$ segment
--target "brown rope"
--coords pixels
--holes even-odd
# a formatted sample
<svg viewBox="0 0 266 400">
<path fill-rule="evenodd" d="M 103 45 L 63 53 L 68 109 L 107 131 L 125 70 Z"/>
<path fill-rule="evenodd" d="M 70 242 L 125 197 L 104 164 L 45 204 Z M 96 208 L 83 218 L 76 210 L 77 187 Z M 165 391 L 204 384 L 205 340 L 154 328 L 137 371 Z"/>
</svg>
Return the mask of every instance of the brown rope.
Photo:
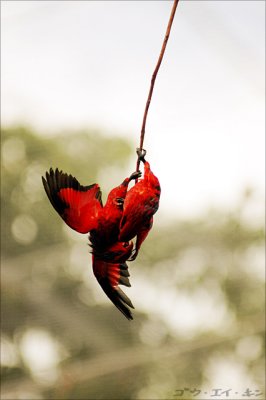
<svg viewBox="0 0 266 400">
<path fill-rule="evenodd" d="M 154 71 L 152 76 L 148 97 L 146 103 L 146 105 L 143 118 L 140 139 L 140 143 L 139 147 L 142 151 L 144 141 L 145 131 L 146 121 L 149 108 L 155 83 L 156 77 L 162 61 L 170 33 L 175 14 L 175 13 L 179 0 L 174 0 L 168 24 L 163 43 L 159 57 Z M 136 171 L 140 170 L 139 169 L 140 162 L 141 161 L 137 160 Z"/>
</svg>

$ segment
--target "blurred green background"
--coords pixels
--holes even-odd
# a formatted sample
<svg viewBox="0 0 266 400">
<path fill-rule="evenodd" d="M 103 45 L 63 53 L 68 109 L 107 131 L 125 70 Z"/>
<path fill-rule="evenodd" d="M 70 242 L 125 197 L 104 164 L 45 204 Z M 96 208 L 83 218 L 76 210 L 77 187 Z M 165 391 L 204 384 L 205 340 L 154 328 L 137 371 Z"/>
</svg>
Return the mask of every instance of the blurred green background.
<svg viewBox="0 0 266 400">
<path fill-rule="evenodd" d="M 1 368 L 2 378 L 2 399 L 120 399 L 265 398 L 263 345 L 264 323 L 264 223 L 245 218 L 253 202 L 254 190 L 244 188 L 237 207 L 229 211 L 214 209 L 208 210 L 200 217 L 183 220 L 176 217 L 165 219 L 158 211 L 153 229 L 146 241 L 137 260 L 129 265 L 132 287 L 124 289 L 135 306 L 133 322 L 127 321 L 104 295 L 93 276 L 87 237 L 74 232 L 63 223 L 50 204 L 42 187 L 41 177 L 50 166 L 57 167 L 75 176 L 83 184 L 99 183 L 104 193 L 131 173 L 128 166 L 130 157 L 134 154 L 133 144 L 124 138 L 107 136 L 98 131 L 63 132 L 52 137 L 44 137 L 26 127 L 19 126 L 2 129 L 2 188 L 1 192 L 2 282 Z M 230 397 L 220 393 L 230 389 Z"/>
</svg>

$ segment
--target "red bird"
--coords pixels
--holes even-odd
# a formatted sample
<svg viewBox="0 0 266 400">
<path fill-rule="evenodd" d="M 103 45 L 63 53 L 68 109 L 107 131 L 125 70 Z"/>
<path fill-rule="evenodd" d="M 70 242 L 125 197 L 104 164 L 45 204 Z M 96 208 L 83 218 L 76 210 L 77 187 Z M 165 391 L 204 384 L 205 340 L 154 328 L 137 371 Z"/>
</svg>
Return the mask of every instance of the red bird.
<svg viewBox="0 0 266 400">
<path fill-rule="evenodd" d="M 118 186 L 110 191 L 105 206 L 103 207 L 100 188 L 98 184 L 83 186 L 73 176 L 51 168 L 46 174 L 46 179 L 42 177 L 43 184 L 48 197 L 52 205 L 66 223 L 73 229 L 81 233 L 90 233 L 89 237 L 92 249 L 92 261 L 94 274 L 105 293 L 114 304 L 129 320 L 134 319 L 129 307 L 134 308 L 130 300 L 118 285 L 130 286 L 128 268 L 126 261 L 135 259 L 143 242 L 152 226 L 153 216 L 159 207 L 160 187 L 159 182 L 150 169 L 150 165 L 145 159 L 146 151 L 137 149 L 137 153 L 140 160 L 144 163 L 144 177 L 127 192 L 129 181 L 141 177 L 141 172 L 135 172 Z M 134 251 L 132 239 L 136 236 L 136 245 Z"/>
<path fill-rule="evenodd" d="M 147 236 L 153 224 L 153 215 L 158 211 L 160 194 L 161 190 L 159 180 L 152 172 L 150 168 L 150 164 L 145 160 L 146 151 L 144 150 L 137 149 L 138 159 L 144 163 L 144 177 L 128 191 L 125 199 L 123 215 L 120 224 L 120 228 L 119 241 L 126 242 L 132 240 L 136 235 L 136 245 L 133 253 L 130 259 L 130 261 L 134 260 L 137 256 L 141 245 Z"/>
<path fill-rule="evenodd" d="M 102 205 L 101 194 L 100 188 L 98 184 L 94 184 L 87 186 L 83 186 L 78 182 L 76 178 L 56 169 L 55 171 L 51 168 L 49 172 L 46 172 L 46 179 L 42 177 L 43 184 L 48 197 L 52 205 L 66 223 L 73 229 L 81 233 L 90 233 L 89 237 L 92 249 L 93 271 L 99 283 L 106 294 L 119 310 L 129 319 L 133 319 L 132 314 L 129 307 L 134 308 L 130 300 L 118 286 L 120 283 L 130 287 L 128 267 L 126 262 L 132 254 L 133 244 L 128 241 L 122 241 L 118 240 L 119 232 L 119 227 L 123 212 L 123 205 L 127 192 L 129 182 L 140 177 L 141 172 L 134 172 L 130 177 L 125 179 L 119 186 L 111 190 L 108 196 L 105 206 Z"/>
</svg>

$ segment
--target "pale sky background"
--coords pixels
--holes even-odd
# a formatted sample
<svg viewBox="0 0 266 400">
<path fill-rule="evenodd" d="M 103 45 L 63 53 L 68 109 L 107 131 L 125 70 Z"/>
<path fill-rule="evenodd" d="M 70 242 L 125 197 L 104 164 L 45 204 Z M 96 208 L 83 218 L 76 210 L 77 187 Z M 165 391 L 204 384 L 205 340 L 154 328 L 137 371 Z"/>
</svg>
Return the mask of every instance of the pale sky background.
<svg viewBox="0 0 266 400">
<path fill-rule="evenodd" d="M 264 185 L 265 125 L 265 83 L 264 79 L 265 57 L 265 1 L 184 1 L 180 0 L 165 55 L 157 79 L 146 127 L 145 147 L 154 171 L 160 179 L 162 187 L 161 210 L 184 217 L 198 215 L 208 207 L 226 207 L 229 211 L 237 203 L 244 188 L 248 186 L 256 188 L 254 207 L 249 210 L 251 219 L 262 213 Z M 142 118 L 151 78 L 161 47 L 172 5 L 171 1 L 1 1 L 2 18 L 2 125 L 25 122 L 45 135 L 50 135 L 62 129 L 99 128 L 109 134 L 126 135 L 138 146 Z M 136 163 L 132 159 L 129 174 Z"/>
</svg>

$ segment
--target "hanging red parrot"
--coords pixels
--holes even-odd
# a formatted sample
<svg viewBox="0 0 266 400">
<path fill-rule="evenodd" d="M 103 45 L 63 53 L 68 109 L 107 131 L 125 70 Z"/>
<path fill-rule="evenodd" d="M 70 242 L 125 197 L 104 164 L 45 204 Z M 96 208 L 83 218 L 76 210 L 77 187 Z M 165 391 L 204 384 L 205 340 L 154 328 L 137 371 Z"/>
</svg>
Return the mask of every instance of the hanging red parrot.
<svg viewBox="0 0 266 400">
<path fill-rule="evenodd" d="M 147 236 L 153 224 L 153 215 L 158 211 L 160 194 L 161 190 L 159 180 L 152 172 L 150 168 L 150 164 L 145 160 L 146 151 L 144 150 L 137 149 L 138 159 L 144 163 L 144 177 L 131 188 L 127 193 L 124 203 L 124 209 L 122 218 L 120 224 L 120 228 L 119 241 L 129 241 L 136 236 L 136 245 L 133 253 L 130 259 L 132 262 L 137 256 L 141 245 Z"/>
<path fill-rule="evenodd" d="M 98 184 L 94 184 L 87 186 L 83 186 L 78 182 L 76 178 L 56 169 L 55 171 L 51 168 L 49 172 L 46 172 L 46 179 L 42 177 L 43 184 L 48 197 L 52 205 L 66 223 L 73 229 L 81 233 L 86 233 L 91 232 L 89 238 L 91 242 L 92 251 L 93 269 L 94 274 L 105 293 L 121 312 L 129 319 L 133 319 L 130 309 L 128 307 L 134 308 L 130 300 L 118 286 L 120 284 L 130 286 L 128 268 L 126 262 L 132 254 L 133 244 L 126 241 L 118 241 L 119 229 L 120 221 L 122 217 L 124 200 L 126 195 L 129 182 L 140 177 L 141 172 L 134 172 L 130 177 L 125 179 L 119 186 L 111 190 L 108 196 L 105 206 L 102 205 L 101 194 L 100 188 Z"/>
<path fill-rule="evenodd" d="M 135 172 L 118 186 L 110 191 L 105 206 L 102 204 L 100 188 L 98 184 L 83 186 L 73 176 L 51 168 L 46 174 L 46 179 L 42 177 L 44 188 L 52 205 L 66 223 L 73 229 L 81 233 L 90 233 L 89 238 L 92 249 L 92 264 L 94 274 L 105 293 L 118 309 L 129 319 L 134 319 L 129 308 L 134 308 L 130 300 L 118 285 L 130 286 L 128 268 L 126 261 L 135 259 L 143 242 L 152 226 L 153 216 L 159 207 L 160 187 L 159 182 L 150 169 L 150 164 L 145 160 L 146 150 L 137 150 L 138 158 L 144 163 L 144 177 L 127 192 L 129 181 L 141 177 L 141 172 Z M 136 236 L 136 245 L 134 251 L 132 239 Z"/>
</svg>

